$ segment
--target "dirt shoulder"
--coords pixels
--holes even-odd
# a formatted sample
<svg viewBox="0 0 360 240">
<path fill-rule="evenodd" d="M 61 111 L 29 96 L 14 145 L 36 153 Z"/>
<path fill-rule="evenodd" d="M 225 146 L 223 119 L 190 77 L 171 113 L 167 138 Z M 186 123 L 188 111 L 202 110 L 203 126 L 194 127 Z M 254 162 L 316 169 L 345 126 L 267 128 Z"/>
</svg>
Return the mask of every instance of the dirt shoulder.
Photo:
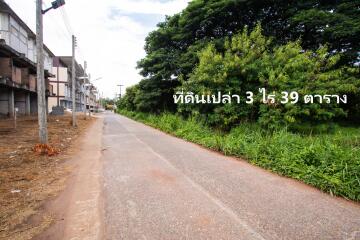
<svg viewBox="0 0 360 240">
<path fill-rule="evenodd" d="M 54 216 L 54 224 L 44 232 L 34 238 L 36 240 L 46 240 L 50 239 L 54 240 L 69 239 L 102 239 L 103 233 L 103 227 L 102 223 L 103 215 L 103 204 L 101 191 L 102 175 L 102 163 L 101 159 L 102 153 L 102 141 L 103 119 L 99 118 L 79 140 L 78 144 L 79 150 L 72 157 L 69 162 L 73 170 L 71 176 L 67 181 L 65 190 L 56 198 L 46 204 L 45 209 L 46 213 Z"/>
<path fill-rule="evenodd" d="M 35 117 L 20 118 L 18 122 L 16 131 L 7 129 L 8 122 L 4 121 L 0 121 L 0 231 L 0 239 L 30 239 L 47 229 L 54 222 L 54 216 L 50 213 L 43 214 L 43 207 L 45 202 L 59 194 L 65 187 L 67 178 L 72 171 L 73 167 L 68 160 L 79 151 L 78 143 L 79 139 L 90 126 L 97 122 L 94 118 L 85 120 L 81 117 L 78 118 L 78 126 L 75 130 L 71 126 L 71 116 L 68 115 L 59 117 L 55 116 L 50 116 L 48 120 L 49 140 L 49 145 L 53 146 L 58 149 L 60 153 L 54 156 L 43 156 L 36 153 L 32 149 L 38 141 L 37 120 Z"/>
</svg>

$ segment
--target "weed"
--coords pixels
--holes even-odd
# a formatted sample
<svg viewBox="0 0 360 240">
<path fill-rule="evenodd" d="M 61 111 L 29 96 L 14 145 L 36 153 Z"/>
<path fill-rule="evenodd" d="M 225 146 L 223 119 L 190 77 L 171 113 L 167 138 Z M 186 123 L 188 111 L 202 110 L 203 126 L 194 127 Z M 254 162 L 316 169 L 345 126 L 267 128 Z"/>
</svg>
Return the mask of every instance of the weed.
<svg viewBox="0 0 360 240">
<path fill-rule="evenodd" d="M 185 119 L 179 116 L 169 113 L 157 115 L 120 111 L 121 114 L 137 120 L 171 134 L 189 141 L 196 143 L 214 150 L 220 151 L 227 155 L 235 156 L 245 158 L 251 163 L 285 176 L 294 178 L 316 187 L 326 192 L 360 202 L 360 147 L 359 143 L 360 129 L 355 128 L 337 127 L 334 133 L 310 134 L 303 134 L 293 133 L 285 129 L 281 129 L 274 131 L 266 131 L 257 124 L 253 123 L 245 123 L 233 129 L 227 133 L 216 131 L 205 125 L 201 120 L 193 118 Z"/>
</svg>

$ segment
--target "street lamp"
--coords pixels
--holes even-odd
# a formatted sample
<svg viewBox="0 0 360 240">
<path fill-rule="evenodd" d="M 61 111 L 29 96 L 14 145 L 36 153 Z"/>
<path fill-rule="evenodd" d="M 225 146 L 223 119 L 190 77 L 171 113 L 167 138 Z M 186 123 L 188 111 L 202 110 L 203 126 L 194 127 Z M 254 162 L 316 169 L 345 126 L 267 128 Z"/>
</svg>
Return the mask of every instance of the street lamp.
<svg viewBox="0 0 360 240">
<path fill-rule="evenodd" d="M 65 0 L 57 0 L 51 3 L 52 5 L 52 6 L 45 10 L 42 10 L 42 14 L 44 14 L 52 9 L 56 9 L 64 5 L 65 5 Z"/>
</svg>

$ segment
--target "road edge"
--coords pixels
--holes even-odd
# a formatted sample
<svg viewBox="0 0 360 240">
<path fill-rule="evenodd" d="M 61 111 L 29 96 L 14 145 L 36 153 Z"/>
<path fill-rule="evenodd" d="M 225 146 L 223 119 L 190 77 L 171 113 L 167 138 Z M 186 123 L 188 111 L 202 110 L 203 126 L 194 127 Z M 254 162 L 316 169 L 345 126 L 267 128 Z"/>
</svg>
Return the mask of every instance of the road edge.
<svg viewBox="0 0 360 240">
<path fill-rule="evenodd" d="M 103 213 L 102 180 L 102 170 L 103 166 L 102 159 L 102 146 L 103 116 L 95 116 L 96 120 L 85 134 L 80 137 L 76 143 L 78 150 L 70 159 L 65 162 L 72 170 L 70 175 L 66 181 L 66 185 L 63 191 L 59 195 L 45 203 L 44 208 L 44 215 L 47 214 L 53 216 L 54 222 L 47 230 L 32 239 L 37 240 L 45 240 L 50 239 L 54 240 L 71 239 L 102 239 L 104 234 L 103 217 Z"/>
</svg>

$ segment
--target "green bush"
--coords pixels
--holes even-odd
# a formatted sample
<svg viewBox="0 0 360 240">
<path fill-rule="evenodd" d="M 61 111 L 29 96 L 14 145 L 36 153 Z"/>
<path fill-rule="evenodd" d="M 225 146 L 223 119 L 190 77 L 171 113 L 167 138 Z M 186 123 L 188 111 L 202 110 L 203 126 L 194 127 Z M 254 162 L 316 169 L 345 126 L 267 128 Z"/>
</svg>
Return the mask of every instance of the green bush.
<svg viewBox="0 0 360 240">
<path fill-rule="evenodd" d="M 185 115 L 199 115 L 206 119 L 208 124 L 228 130 L 244 121 L 257 121 L 263 126 L 273 130 L 281 126 L 287 126 L 291 129 L 295 129 L 306 123 L 313 125 L 331 122 L 337 118 L 346 117 L 347 113 L 344 107 L 334 101 L 330 103 L 323 103 L 316 101 L 312 104 L 305 104 L 303 99 L 307 95 L 350 95 L 359 93 L 360 81 L 355 75 L 360 69 L 345 67 L 334 68 L 340 59 L 340 54 L 331 55 L 325 47 L 321 47 L 316 51 L 303 51 L 299 42 L 289 42 L 285 45 L 273 46 L 270 38 L 263 36 L 260 24 L 249 34 L 246 28 L 243 32 L 225 41 L 224 49 L 218 51 L 213 43 L 209 44 L 199 55 L 200 62 L 191 75 L 178 89 L 179 91 L 190 92 L 199 95 L 217 95 L 218 90 L 225 94 L 238 94 L 242 99 L 241 104 L 185 104 L 179 105 L 179 111 Z M 297 103 L 280 104 L 283 90 L 289 93 L 295 92 L 299 94 Z M 259 88 L 266 88 L 267 94 L 275 93 L 276 103 L 262 103 L 262 96 L 259 92 Z M 246 91 L 250 91 L 255 94 L 254 103 L 250 105 L 245 103 Z"/>
<path fill-rule="evenodd" d="M 119 112 L 124 115 L 179 137 L 215 150 L 220 151 L 227 155 L 235 156 L 247 159 L 251 163 L 285 176 L 300 180 L 306 183 L 314 186 L 326 192 L 360 202 L 360 128 L 351 128 L 339 127 L 330 134 L 308 135 L 289 132 L 285 129 L 270 132 L 263 129 L 259 124 L 251 123 L 244 123 L 233 129 L 228 133 L 217 132 L 208 127 L 200 119 L 192 118 L 185 120 L 180 116 L 168 113 L 159 115 L 143 114 L 137 114 L 123 110 Z"/>
</svg>

